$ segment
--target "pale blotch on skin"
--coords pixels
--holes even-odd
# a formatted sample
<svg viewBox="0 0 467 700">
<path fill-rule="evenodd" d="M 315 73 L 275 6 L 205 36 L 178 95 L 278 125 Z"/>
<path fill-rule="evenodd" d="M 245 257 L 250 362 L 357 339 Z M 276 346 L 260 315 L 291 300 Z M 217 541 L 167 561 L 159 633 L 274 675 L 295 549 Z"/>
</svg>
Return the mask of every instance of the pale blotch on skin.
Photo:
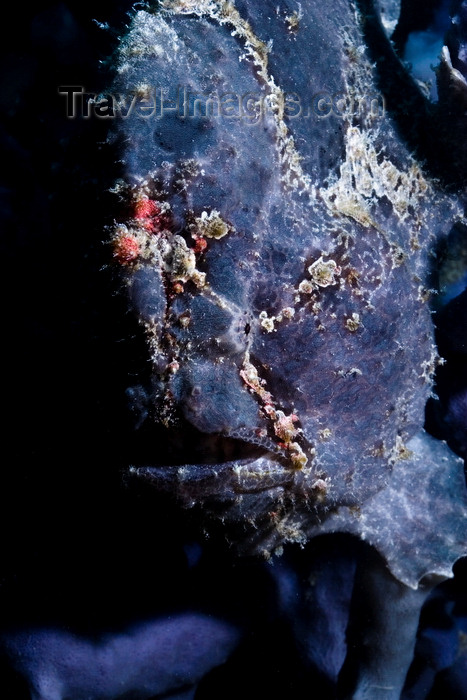
<svg viewBox="0 0 467 700">
<path fill-rule="evenodd" d="M 222 238 L 230 232 L 231 228 L 228 223 L 224 221 L 217 210 L 212 210 L 209 214 L 205 211 L 202 212 L 201 216 L 195 219 L 195 223 L 198 235 L 209 238 L 220 239 Z"/>
<path fill-rule="evenodd" d="M 340 269 L 335 261 L 331 259 L 325 262 L 322 257 L 321 257 L 308 267 L 308 271 L 314 284 L 320 287 L 327 287 L 336 284 L 335 276 L 340 274 Z"/>
<path fill-rule="evenodd" d="M 352 315 L 346 319 L 345 325 L 348 330 L 352 332 L 356 332 L 361 325 L 361 322 L 360 317 L 358 313 L 352 313 Z"/>
</svg>

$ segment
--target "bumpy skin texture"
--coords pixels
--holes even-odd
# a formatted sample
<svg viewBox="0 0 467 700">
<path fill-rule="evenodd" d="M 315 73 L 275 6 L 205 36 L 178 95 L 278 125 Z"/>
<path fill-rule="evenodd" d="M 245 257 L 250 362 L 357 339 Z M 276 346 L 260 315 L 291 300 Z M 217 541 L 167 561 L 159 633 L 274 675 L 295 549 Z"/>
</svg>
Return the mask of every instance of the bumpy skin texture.
<svg viewBox="0 0 467 700">
<path fill-rule="evenodd" d="M 131 210 L 113 232 L 114 252 L 128 286 L 131 303 L 147 334 L 154 376 L 146 401 L 150 415 L 176 431 L 184 422 L 203 434 L 231 437 L 260 448 L 260 456 L 183 465 L 137 465 L 136 472 L 163 489 L 176 492 L 186 505 L 201 504 L 207 521 L 219 516 L 242 551 L 268 554 L 287 541 L 302 541 L 322 532 L 351 532 L 375 545 L 398 580 L 414 588 L 425 574 L 450 575 L 452 565 L 465 551 L 467 532 L 465 487 L 460 462 L 447 448 L 422 432 L 424 413 L 438 359 L 427 298 L 430 251 L 461 214 L 452 199 L 439 195 L 398 140 L 378 95 L 352 3 L 336 1 L 326 16 L 315 2 L 298 14 L 294 3 L 166 0 L 153 12 L 139 11 L 120 47 L 114 92 L 158 100 L 161 87 L 172 104 L 178 89 L 178 107 L 144 117 L 136 110 L 117 122 L 124 142 L 123 160 L 128 179 L 116 188 Z M 220 114 L 203 114 L 206 94 L 222 102 Z M 294 117 L 288 95 L 300 100 L 304 113 Z M 194 95 L 203 97 L 195 114 Z M 234 106 L 241 95 L 243 115 Z"/>
</svg>

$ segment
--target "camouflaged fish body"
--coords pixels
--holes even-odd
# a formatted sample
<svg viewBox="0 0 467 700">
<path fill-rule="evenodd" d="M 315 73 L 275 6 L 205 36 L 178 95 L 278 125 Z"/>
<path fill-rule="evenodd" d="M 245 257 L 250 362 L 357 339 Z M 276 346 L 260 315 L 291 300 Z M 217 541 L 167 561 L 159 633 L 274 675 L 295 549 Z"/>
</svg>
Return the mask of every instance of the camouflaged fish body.
<svg viewBox="0 0 467 700">
<path fill-rule="evenodd" d="M 352 3 L 336 1 L 325 18 L 317 2 L 300 12 L 294 2 L 217 2 L 213 0 L 173 0 L 160 3 L 154 12 L 138 11 L 120 47 L 114 93 L 133 99 L 133 108 L 116 121 L 123 143 L 124 180 L 115 187 L 129 207 L 127 219 L 119 221 L 113 234 L 114 254 L 122 269 L 132 306 L 145 330 L 154 374 L 150 398 L 154 416 L 171 430 L 181 418 L 201 434 L 225 436 L 259 448 L 253 457 L 169 466 L 157 462 L 134 469 L 161 489 L 176 492 L 186 506 L 200 504 L 208 521 L 221 518 L 242 551 L 270 554 L 288 540 L 301 543 L 322 532 L 349 531 L 375 545 L 397 578 L 413 588 L 426 573 L 450 576 L 453 562 L 466 551 L 467 529 L 465 488 L 461 462 L 447 447 L 423 432 L 424 411 L 439 358 L 433 340 L 428 275 L 433 246 L 460 214 L 454 201 L 438 193 L 398 139 L 375 84 Z"/>
</svg>

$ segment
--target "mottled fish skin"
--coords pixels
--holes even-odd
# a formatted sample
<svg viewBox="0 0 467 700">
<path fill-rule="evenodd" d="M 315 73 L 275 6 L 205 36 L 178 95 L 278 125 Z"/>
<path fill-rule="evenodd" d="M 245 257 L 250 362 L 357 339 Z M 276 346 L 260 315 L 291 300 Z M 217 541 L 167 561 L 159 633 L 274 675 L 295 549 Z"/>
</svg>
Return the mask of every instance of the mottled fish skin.
<svg viewBox="0 0 467 700">
<path fill-rule="evenodd" d="M 146 332 L 153 370 L 149 413 L 172 430 L 183 421 L 201 433 L 235 438 L 262 450 L 260 456 L 208 464 L 168 466 L 157 462 L 132 469 L 164 490 L 175 491 L 185 505 L 201 504 L 207 520 L 218 515 L 234 531 L 240 550 L 268 554 L 287 541 L 303 542 L 322 531 L 350 531 L 374 544 L 399 580 L 414 588 L 425 573 L 449 576 L 453 562 L 467 550 L 466 498 L 460 462 L 443 443 L 436 443 L 423 433 L 424 407 L 432 391 L 438 357 L 428 301 L 430 259 L 434 246 L 462 213 L 455 200 L 439 193 L 398 139 L 378 93 L 353 2 L 335 1 L 326 14 L 319 3 L 310 3 L 298 13 L 296 3 L 199 0 L 165 0 L 154 12 L 138 11 L 120 48 L 113 94 L 133 95 L 140 108 L 115 121 L 123 144 L 122 161 L 126 176 L 115 188 L 129 209 L 112 232 L 113 253 L 127 285 L 132 307 Z M 171 102 L 160 116 L 160 89 Z M 203 117 L 207 94 L 211 97 L 214 113 Z M 441 516 L 432 522 L 434 508 Z M 148 111 L 156 96 L 155 112 Z"/>
</svg>

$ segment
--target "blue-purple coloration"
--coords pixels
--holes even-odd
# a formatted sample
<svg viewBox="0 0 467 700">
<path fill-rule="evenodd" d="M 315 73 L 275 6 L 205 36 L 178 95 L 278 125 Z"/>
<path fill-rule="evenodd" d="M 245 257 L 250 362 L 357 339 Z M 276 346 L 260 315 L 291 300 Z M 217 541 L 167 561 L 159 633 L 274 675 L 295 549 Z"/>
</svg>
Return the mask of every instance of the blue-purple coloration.
<svg viewBox="0 0 467 700">
<path fill-rule="evenodd" d="M 269 554 L 286 542 L 302 542 L 322 532 L 352 532 L 377 547 L 398 579 L 413 588 L 427 574 L 449 576 L 453 562 L 465 552 L 467 525 L 461 463 L 446 447 L 423 434 L 424 411 L 438 360 L 428 302 L 430 257 L 436 243 L 462 215 L 454 199 L 439 193 L 396 137 L 366 55 L 355 7 L 339 1 L 325 17 L 314 2 L 298 15 L 291 3 L 253 3 L 181 2 L 165 1 L 156 13 L 138 12 L 120 48 L 115 93 L 130 93 L 156 105 L 151 119 L 136 110 L 120 123 L 127 181 L 116 188 L 136 211 L 116 227 L 115 246 L 127 235 L 136 240 L 140 254 L 123 268 L 133 306 L 146 331 L 153 366 L 152 387 L 147 389 L 148 413 L 179 435 L 185 425 L 203 435 L 219 435 L 257 448 L 258 455 L 235 459 L 209 454 L 202 464 L 160 465 L 137 466 L 137 472 L 163 489 L 178 492 L 185 505 L 201 504 L 208 523 L 219 515 L 230 527 L 240 550 Z M 151 205 L 167 217 L 162 227 L 151 218 Z"/>
<path fill-rule="evenodd" d="M 3 643 L 3 650 L 13 661 L 14 668 L 28 678 L 32 700 L 61 700 L 65 698 L 91 698 L 95 700 L 112 700 L 129 696 L 135 700 L 145 700 L 150 697 L 163 696 L 168 692 L 173 700 L 191 700 L 202 677 L 215 666 L 222 664 L 237 645 L 240 635 L 239 630 L 232 625 L 199 613 L 188 612 L 165 619 L 157 619 L 93 640 L 59 629 L 31 629 L 7 635 Z"/>
<path fill-rule="evenodd" d="M 83 493 L 96 485 L 83 477 L 78 506 L 63 520 L 51 507 L 49 536 L 67 521 L 77 520 L 75 539 L 64 524 L 65 548 L 44 559 L 26 587 L 19 575 L 16 609 L 8 613 L 0 631 L 0 689 L 5 667 L 28 683 L 24 700 L 231 700 L 239 698 L 366 700 L 464 700 L 467 696 L 465 562 L 458 562 L 456 577 L 449 579 L 454 562 L 467 553 L 467 502 L 461 460 L 440 440 L 423 431 L 426 401 L 430 429 L 463 456 L 467 456 L 467 419 L 465 246 L 466 2 L 455 1 L 437 76 L 438 103 L 398 88 L 384 79 L 398 61 L 388 40 L 375 59 L 375 37 L 385 36 L 376 14 L 383 11 L 387 33 L 396 23 L 400 2 L 334 0 L 325 6 L 313 0 L 163 0 L 141 11 L 138 5 L 118 51 L 112 95 L 121 95 L 122 106 L 115 105 L 111 139 L 120 143 L 122 179 L 113 188 L 119 199 L 110 246 L 131 314 L 139 323 L 147 350 L 127 392 L 136 419 L 135 450 L 117 498 L 103 489 L 90 523 Z M 428 127 L 414 152 L 406 129 L 413 104 L 423 104 Z M 446 189 L 431 175 L 449 172 Z M 430 301 L 437 273 L 442 294 Z M 402 1 L 403 13 L 420 3 Z M 65 490 L 76 487 L 72 469 Z M 41 519 L 48 503 L 40 502 L 37 511 Z"/>
<path fill-rule="evenodd" d="M 184 506 L 199 508 L 207 531 L 220 520 L 229 540 L 240 552 L 270 556 L 290 542 L 302 544 L 323 533 L 351 533 L 371 544 L 388 564 L 390 575 L 379 562 L 358 567 L 355 587 L 366 599 L 372 624 L 356 632 L 340 673 L 341 695 L 356 698 L 399 698 L 414 645 L 420 607 L 435 581 L 450 576 L 453 563 L 467 552 L 467 502 L 461 461 L 443 444 L 423 432 L 425 405 L 432 392 L 434 372 L 441 361 L 436 348 L 429 304 L 431 261 L 436 246 L 463 217 L 460 200 L 441 192 L 403 145 L 387 112 L 383 88 L 364 46 L 374 19 L 363 24 L 354 4 L 337 0 L 325 15 L 317 2 L 297 7 L 291 2 L 216 2 L 208 0 L 166 0 L 153 12 L 139 11 L 120 47 L 114 91 L 132 94 L 155 108 L 151 119 L 133 111 L 120 126 L 125 180 L 115 188 L 129 209 L 113 233 L 116 252 L 129 238 L 139 251 L 130 261 L 121 260 L 132 306 L 146 332 L 152 371 L 151 382 L 132 391 L 145 406 L 141 420 L 163 423 L 179 450 L 133 467 L 133 472 L 163 491 L 175 493 Z M 438 73 L 438 117 L 464 99 L 464 79 L 445 49 Z M 191 458 L 185 434 L 207 447 L 203 459 Z M 462 66 L 462 41 L 457 40 L 456 60 Z M 457 130 L 464 116 L 450 120 Z"/>
</svg>

